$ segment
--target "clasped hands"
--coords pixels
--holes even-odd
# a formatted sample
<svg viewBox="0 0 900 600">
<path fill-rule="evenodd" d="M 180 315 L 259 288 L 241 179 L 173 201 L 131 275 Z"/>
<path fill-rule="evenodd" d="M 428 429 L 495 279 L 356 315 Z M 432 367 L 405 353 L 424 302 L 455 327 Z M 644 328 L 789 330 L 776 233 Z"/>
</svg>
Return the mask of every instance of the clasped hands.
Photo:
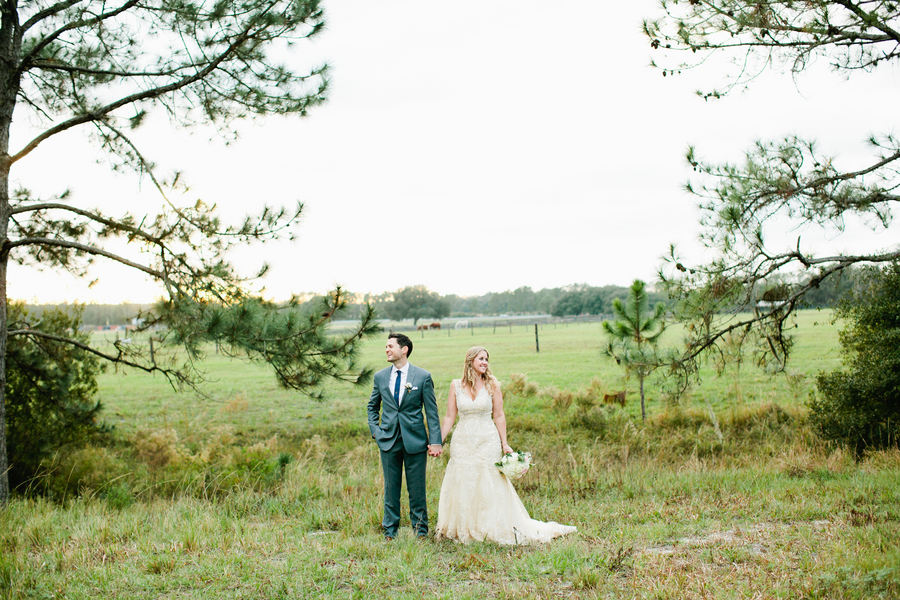
<svg viewBox="0 0 900 600">
<path fill-rule="evenodd" d="M 428 445 L 428 455 L 434 457 L 440 457 L 442 454 L 442 446 L 438 444 Z"/>
</svg>

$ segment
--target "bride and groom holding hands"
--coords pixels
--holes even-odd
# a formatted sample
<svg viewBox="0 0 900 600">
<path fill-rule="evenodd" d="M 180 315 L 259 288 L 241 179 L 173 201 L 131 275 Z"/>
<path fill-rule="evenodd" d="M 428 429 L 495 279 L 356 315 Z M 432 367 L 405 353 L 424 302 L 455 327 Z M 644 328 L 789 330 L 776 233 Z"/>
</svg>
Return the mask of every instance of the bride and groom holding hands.
<svg viewBox="0 0 900 600">
<path fill-rule="evenodd" d="M 376 373 L 367 409 L 369 428 L 380 450 L 385 485 L 383 529 L 386 540 L 391 540 L 397 536 L 400 519 L 400 500 L 402 480 L 405 472 L 409 500 L 410 522 L 417 537 L 426 537 L 430 531 L 426 499 L 426 456 L 440 457 L 443 452 L 443 442 L 459 418 L 450 446 L 450 457 L 441 488 L 435 537 L 463 542 L 488 540 L 501 544 L 521 544 L 543 542 L 576 531 L 575 527 L 531 519 L 510 481 L 495 465 L 505 453 L 512 452 L 506 437 L 506 423 L 499 383 L 490 371 L 488 351 L 476 346 L 467 351 L 461 378 L 451 383 L 444 420 L 440 421 L 431 373 L 408 363 L 414 344 L 405 334 L 391 333 L 384 348 L 391 366 Z"/>
</svg>

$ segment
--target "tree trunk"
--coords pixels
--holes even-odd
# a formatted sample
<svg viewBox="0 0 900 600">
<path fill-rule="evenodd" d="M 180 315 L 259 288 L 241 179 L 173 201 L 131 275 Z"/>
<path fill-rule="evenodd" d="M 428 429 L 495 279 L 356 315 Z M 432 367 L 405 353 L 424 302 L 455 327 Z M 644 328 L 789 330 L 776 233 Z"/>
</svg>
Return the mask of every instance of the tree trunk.
<svg viewBox="0 0 900 600">
<path fill-rule="evenodd" d="M 8 145 L 0 150 L 0 206 L 0 508 L 8 503 L 9 495 L 9 485 L 7 448 L 5 402 L 6 380 L 7 335 L 8 330 L 7 315 L 7 271 L 9 254 L 8 243 L 8 222 L 9 200 L 8 186 L 9 182 L 9 167 L 7 149 Z"/>
<path fill-rule="evenodd" d="M 17 70 L 21 59 L 21 33 L 17 10 L 18 6 L 16 0 L 4 1 L 0 13 L 0 508 L 8 503 L 10 491 L 9 487 L 5 403 L 7 340 L 8 327 L 7 320 L 7 271 L 9 255 L 9 222 L 10 214 L 9 177 L 11 165 L 9 152 L 10 130 L 20 82 Z"/>
<path fill-rule="evenodd" d="M 645 401 L 644 386 L 644 375 L 641 373 L 639 373 L 639 384 L 640 392 L 641 408 L 642 422 L 646 421 Z"/>
<path fill-rule="evenodd" d="M 8 186 L 9 182 L 9 168 L 7 146 L 0 150 L 0 204 L 0 508 L 8 503 L 9 495 L 9 486 L 5 404 L 6 378 L 7 339 L 8 328 L 7 317 L 7 271 L 9 254 L 8 243 L 8 222 L 9 200 Z"/>
<path fill-rule="evenodd" d="M 9 171 L 10 167 L 8 151 L 8 134 L 10 120 L 0 120 L 0 128 L 4 128 L 0 135 L 0 507 L 5 506 L 8 502 L 10 492 L 9 487 L 5 403 L 6 373 L 7 341 L 8 326 L 7 319 L 7 271 L 9 255 L 8 225 L 9 215 Z M 0 112 L 3 112 L 4 106 L 0 105 Z"/>
<path fill-rule="evenodd" d="M 5 396 L 6 378 L 7 332 L 7 303 L 6 282 L 8 259 L 8 253 L 4 249 L 0 254 L 0 507 L 5 506 L 8 502 L 10 492 L 9 487 L 8 464 L 6 438 Z"/>
</svg>

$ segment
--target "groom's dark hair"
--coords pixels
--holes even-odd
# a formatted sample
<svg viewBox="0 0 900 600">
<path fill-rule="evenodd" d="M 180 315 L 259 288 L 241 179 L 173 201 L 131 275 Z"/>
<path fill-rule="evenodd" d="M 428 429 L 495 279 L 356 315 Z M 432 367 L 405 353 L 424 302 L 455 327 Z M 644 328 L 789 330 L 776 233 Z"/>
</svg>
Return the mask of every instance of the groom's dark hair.
<svg viewBox="0 0 900 600">
<path fill-rule="evenodd" d="M 405 346 L 408 348 L 407 358 L 412 355 L 413 349 L 413 343 L 409 337 L 401 333 L 392 333 L 389 335 L 389 339 L 396 339 L 398 344 L 401 348 Z"/>
</svg>

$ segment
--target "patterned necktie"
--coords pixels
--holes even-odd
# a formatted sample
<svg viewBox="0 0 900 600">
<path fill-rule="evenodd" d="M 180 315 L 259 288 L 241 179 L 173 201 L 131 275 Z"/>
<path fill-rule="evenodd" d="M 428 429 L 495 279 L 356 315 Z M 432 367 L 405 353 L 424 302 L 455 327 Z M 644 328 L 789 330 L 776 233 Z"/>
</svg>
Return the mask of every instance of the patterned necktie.
<svg viewBox="0 0 900 600">
<path fill-rule="evenodd" d="M 397 369 L 396 375 L 396 379 L 394 389 L 394 397 L 395 401 L 399 404 L 400 398 L 400 393 L 401 371 Z"/>
</svg>

